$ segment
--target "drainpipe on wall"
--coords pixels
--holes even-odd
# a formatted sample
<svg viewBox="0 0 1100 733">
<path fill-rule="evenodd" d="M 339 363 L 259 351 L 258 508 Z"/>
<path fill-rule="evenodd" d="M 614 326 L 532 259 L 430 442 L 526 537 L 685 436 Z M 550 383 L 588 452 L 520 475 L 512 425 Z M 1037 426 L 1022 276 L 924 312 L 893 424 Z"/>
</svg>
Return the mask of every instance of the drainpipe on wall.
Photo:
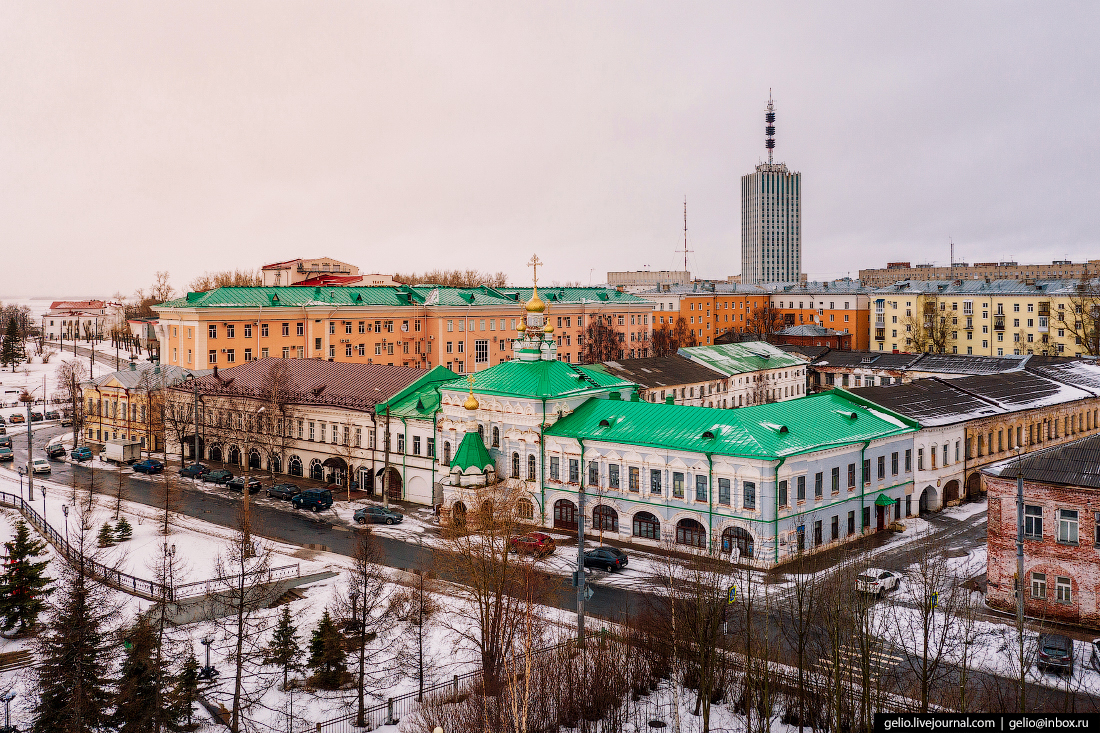
<svg viewBox="0 0 1100 733">
<path fill-rule="evenodd" d="M 401 420 L 403 424 L 404 444 L 405 449 L 402 454 L 402 489 L 405 500 L 408 500 L 408 496 L 407 461 L 407 457 L 410 443 L 407 431 L 407 419 L 402 415 Z"/>
<path fill-rule="evenodd" d="M 773 517 L 773 540 L 775 557 L 773 562 L 778 563 L 779 559 L 778 514 L 779 510 L 778 497 L 778 478 L 779 470 L 785 462 L 786 457 L 781 457 L 774 470 L 774 475 L 773 494 L 775 498 L 775 505 Z"/>
<path fill-rule="evenodd" d="M 862 536 L 867 528 L 862 526 L 865 500 L 866 483 L 863 479 L 862 473 L 865 460 L 865 452 L 871 440 L 866 440 L 861 448 L 861 454 L 858 476 L 860 483 L 860 519 L 861 529 L 860 536 Z"/>
<path fill-rule="evenodd" d="M 577 647 L 584 649 L 585 625 L 585 594 L 587 587 L 584 564 L 584 552 L 585 502 L 585 454 L 583 438 L 578 436 L 577 440 L 580 447 L 580 470 L 578 478 L 578 538 L 576 599 L 577 609 Z"/>
<path fill-rule="evenodd" d="M 442 442 L 440 433 L 439 435 L 437 420 L 441 405 L 440 386 L 438 382 L 434 390 L 437 396 L 437 406 L 433 412 L 432 418 L 433 420 L 433 439 L 435 443 L 431 473 L 432 497 L 433 509 L 435 504 L 435 484 L 436 466 Z"/>
<path fill-rule="evenodd" d="M 712 453 L 705 453 L 708 460 L 708 549 L 713 552 L 713 494 L 714 490 L 713 479 L 713 466 Z"/>
<path fill-rule="evenodd" d="M 542 526 L 546 526 L 546 507 L 545 484 L 545 441 L 546 413 L 546 397 L 542 398 L 542 421 L 540 425 L 540 460 L 539 464 L 541 499 L 541 506 L 540 511 L 542 519 Z"/>
</svg>

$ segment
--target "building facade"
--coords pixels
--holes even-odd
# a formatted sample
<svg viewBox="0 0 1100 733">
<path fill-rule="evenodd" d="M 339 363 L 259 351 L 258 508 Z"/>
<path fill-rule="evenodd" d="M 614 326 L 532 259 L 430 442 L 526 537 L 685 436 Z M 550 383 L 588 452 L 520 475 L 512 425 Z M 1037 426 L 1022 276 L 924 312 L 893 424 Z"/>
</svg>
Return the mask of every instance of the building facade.
<svg viewBox="0 0 1100 733">
<path fill-rule="evenodd" d="M 109 304 L 101 300 L 84 300 L 82 301 L 53 301 L 43 317 L 43 331 L 47 339 L 52 341 L 67 340 L 90 340 L 94 338 L 101 338 L 104 333 L 108 331 L 112 323 L 112 317 L 109 312 Z"/>
<path fill-rule="evenodd" d="M 358 267 L 330 258 L 322 257 L 309 259 L 300 258 L 281 262 L 268 264 L 261 267 L 261 282 L 264 287 L 281 287 L 299 285 L 310 286 L 314 285 L 329 286 L 354 285 L 362 283 L 363 279 Z M 394 285 L 391 277 L 388 282 L 378 283 L 384 285 Z"/>
<path fill-rule="evenodd" d="M 82 384 L 82 436 L 89 444 L 102 446 L 110 440 L 125 440 L 140 444 L 142 450 L 153 452 L 164 451 L 166 444 L 166 431 L 163 411 L 168 388 L 179 383 L 187 372 L 178 367 L 146 362 L 131 362 L 128 369 L 108 374 Z"/>
<path fill-rule="evenodd" d="M 798 355 L 786 352 L 767 342 L 752 341 L 726 344 L 681 348 L 678 355 L 726 376 L 725 391 L 706 394 L 705 407 L 732 408 L 794 399 L 807 395 L 807 362 Z"/>
<path fill-rule="evenodd" d="M 646 287 L 651 288 L 657 286 L 685 285 L 691 283 L 691 272 L 685 271 L 658 270 L 660 271 L 643 270 L 645 271 L 616 271 L 607 273 L 607 281 L 610 286 L 618 288 L 631 288 Z"/>
<path fill-rule="evenodd" d="M 1070 261 L 1054 261 L 1049 264 L 1021 264 L 1015 262 L 957 263 L 947 267 L 924 265 L 911 266 L 909 262 L 888 263 L 887 268 L 869 268 L 859 270 L 859 279 L 871 287 L 882 287 L 891 285 L 899 281 L 938 280 L 1004 279 L 1009 280 L 1044 279 L 1079 279 L 1087 273 L 1094 275 L 1100 272 L 1100 260 L 1089 260 L 1084 263 L 1074 263 Z"/>
</svg>

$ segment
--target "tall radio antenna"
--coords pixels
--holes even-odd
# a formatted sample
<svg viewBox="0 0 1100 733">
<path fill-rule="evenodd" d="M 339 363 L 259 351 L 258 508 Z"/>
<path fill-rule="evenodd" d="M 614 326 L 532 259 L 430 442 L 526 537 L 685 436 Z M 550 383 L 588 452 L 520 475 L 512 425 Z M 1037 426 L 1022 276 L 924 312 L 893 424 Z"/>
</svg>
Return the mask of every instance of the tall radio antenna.
<svg viewBox="0 0 1100 733">
<path fill-rule="evenodd" d="M 954 247 L 953 238 L 949 238 L 950 248 L 950 265 L 953 269 L 955 260 L 954 255 Z"/>
<path fill-rule="evenodd" d="M 766 132 L 765 146 L 768 152 L 768 163 L 773 164 L 773 151 L 775 147 L 775 114 L 771 88 L 769 88 L 769 100 L 765 116 L 766 124 L 765 130 Z"/>
<path fill-rule="evenodd" d="M 684 227 L 683 231 L 684 235 L 683 251 L 684 259 L 684 272 L 688 272 L 688 253 L 694 251 L 688 249 L 687 228 L 687 199 L 685 195 L 684 208 Z"/>
</svg>

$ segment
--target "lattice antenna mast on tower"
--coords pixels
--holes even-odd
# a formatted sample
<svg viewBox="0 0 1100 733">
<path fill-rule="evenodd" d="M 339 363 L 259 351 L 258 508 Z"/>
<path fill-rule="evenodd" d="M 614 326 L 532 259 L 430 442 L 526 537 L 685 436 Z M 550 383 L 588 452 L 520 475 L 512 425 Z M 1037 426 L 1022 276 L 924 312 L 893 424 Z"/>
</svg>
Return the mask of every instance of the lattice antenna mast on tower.
<svg viewBox="0 0 1100 733">
<path fill-rule="evenodd" d="M 769 89 L 769 100 L 765 115 L 766 125 L 765 129 L 766 133 L 765 145 L 768 152 L 768 163 L 773 164 L 773 151 L 775 147 L 775 119 L 774 104 L 771 95 L 771 89 Z"/>
<path fill-rule="evenodd" d="M 682 252 L 684 256 L 684 272 L 688 272 L 688 259 L 687 255 L 694 251 L 688 249 L 687 228 L 687 200 L 685 195 L 684 208 L 684 231 L 683 229 L 684 237 L 683 248 Z"/>
</svg>

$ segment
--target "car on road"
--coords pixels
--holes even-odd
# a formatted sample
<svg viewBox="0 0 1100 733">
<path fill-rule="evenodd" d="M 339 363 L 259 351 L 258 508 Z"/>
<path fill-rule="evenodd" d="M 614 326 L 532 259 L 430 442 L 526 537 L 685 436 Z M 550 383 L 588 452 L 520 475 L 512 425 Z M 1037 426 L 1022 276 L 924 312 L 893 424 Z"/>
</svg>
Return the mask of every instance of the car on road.
<svg viewBox="0 0 1100 733">
<path fill-rule="evenodd" d="M 606 546 L 600 546 L 584 552 L 584 567 L 591 567 L 600 568 L 609 571 L 621 569 L 626 567 L 628 563 L 628 558 L 626 554 L 617 548 Z"/>
<path fill-rule="evenodd" d="M 26 420 L 23 414 L 19 413 L 14 413 L 9 418 L 9 422 L 12 424 L 20 424 L 25 423 Z"/>
<path fill-rule="evenodd" d="M 48 411 L 44 413 L 45 420 L 60 420 L 61 416 L 60 412 L 56 411 Z"/>
<path fill-rule="evenodd" d="M 213 483 L 216 485 L 223 485 L 233 478 L 233 472 L 223 469 L 217 469 L 215 470 L 209 470 L 203 473 L 199 477 L 203 483 Z"/>
<path fill-rule="evenodd" d="M 185 467 L 179 471 L 179 476 L 187 478 L 197 478 L 211 470 L 208 466 L 196 463 Z"/>
<path fill-rule="evenodd" d="M 60 425 L 63 427 L 68 427 L 73 425 L 73 421 L 72 414 L 71 410 L 67 409 L 62 413 L 60 420 Z"/>
<path fill-rule="evenodd" d="M 0 426 L 4 425 L 7 422 L 3 415 L 0 415 Z"/>
<path fill-rule="evenodd" d="M 165 467 L 164 463 L 155 459 L 146 459 L 133 464 L 132 468 L 134 471 L 139 473 L 154 474 L 162 472 Z"/>
<path fill-rule="evenodd" d="M 332 508 L 333 502 L 331 491 L 327 489 L 318 489 L 313 488 L 307 489 L 292 497 L 291 502 L 296 509 L 307 509 L 315 512 L 324 509 Z"/>
<path fill-rule="evenodd" d="M 36 422 L 43 421 L 43 413 L 36 411 L 31 413 L 31 418 L 32 422 Z"/>
<path fill-rule="evenodd" d="M 552 536 L 543 532 L 533 532 L 520 536 L 510 539 L 510 548 L 513 553 L 526 554 L 541 558 L 553 553 L 556 548 L 556 544 Z"/>
<path fill-rule="evenodd" d="M 64 457 L 67 452 L 63 444 L 58 443 L 46 445 L 45 452 L 48 458 L 59 458 Z"/>
<path fill-rule="evenodd" d="M 93 455 L 89 447 L 85 446 L 80 446 L 75 448 L 70 452 L 70 456 L 73 460 L 80 461 L 87 461 L 92 459 Z"/>
<path fill-rule="evenodd" d="M 1072 674 L 1074 662 L 1074 644 L 1072 639 L 1065 635 L 1053 633 L 1040 633 L 1037 640 L 1036 668 L 1040 671 L 1052 670 L 1056 672 L 1068 672 Z"/>
<path fill-rule="evenodd" d="M 14 453 L 11 447 L 0 447 L 0 462 L 10 461 L 14 461 Z"/>
<path fill-rule="evenodd" d="M 36 474 L 41 473 L 51 473 L 51 467 L 47 460 L 38 458 L 32 460 L 32 472 Z"/>
<path fill-rule="evenodd" d="M 260 480 L 253 477 L 238 476 L 226 482 L 226 488 L 235 491 L 243 493 L 244 487 L 248 485 L 249 494 L 255 494 L 260 492 L 262 488 Z"/>
<path fill-rule="evenodd" d="M 0 435 L 5 435 L 7 434 L 6 425 L 2 422 L 0 422 Z"/>
<path fill-rule="evenodd" d="M 360 524 L 373 523 L 383 523 L 389 525 L 402 522 L 404 517 L 399 513 L 382 506 L 370 505 L 356 510 L 353 516 L 354 520 Z"/>
<path fill-rule="evenodd" d="M 5 435 L 0 435 L 0 447 L 7 447 L 12 448 L 12 440 L 11 436 Z"/>
<path fill-rule="evenodd" d="M 301 492 L 301 488 L 294 484 L 290 483 L 279 483 L 274 485 L 267 490 L 267 497 L 285 500 L 289 500 Z"/>
<path fill-rule="evenodd" d="M 856 591 L 866 593 L 880 597 L 889 591 L 895 590 L 899 584 L 901 576 L 897 572 L 874 568 L 869 568 L 857 576 L 856 583 Z"/>
</svg>

